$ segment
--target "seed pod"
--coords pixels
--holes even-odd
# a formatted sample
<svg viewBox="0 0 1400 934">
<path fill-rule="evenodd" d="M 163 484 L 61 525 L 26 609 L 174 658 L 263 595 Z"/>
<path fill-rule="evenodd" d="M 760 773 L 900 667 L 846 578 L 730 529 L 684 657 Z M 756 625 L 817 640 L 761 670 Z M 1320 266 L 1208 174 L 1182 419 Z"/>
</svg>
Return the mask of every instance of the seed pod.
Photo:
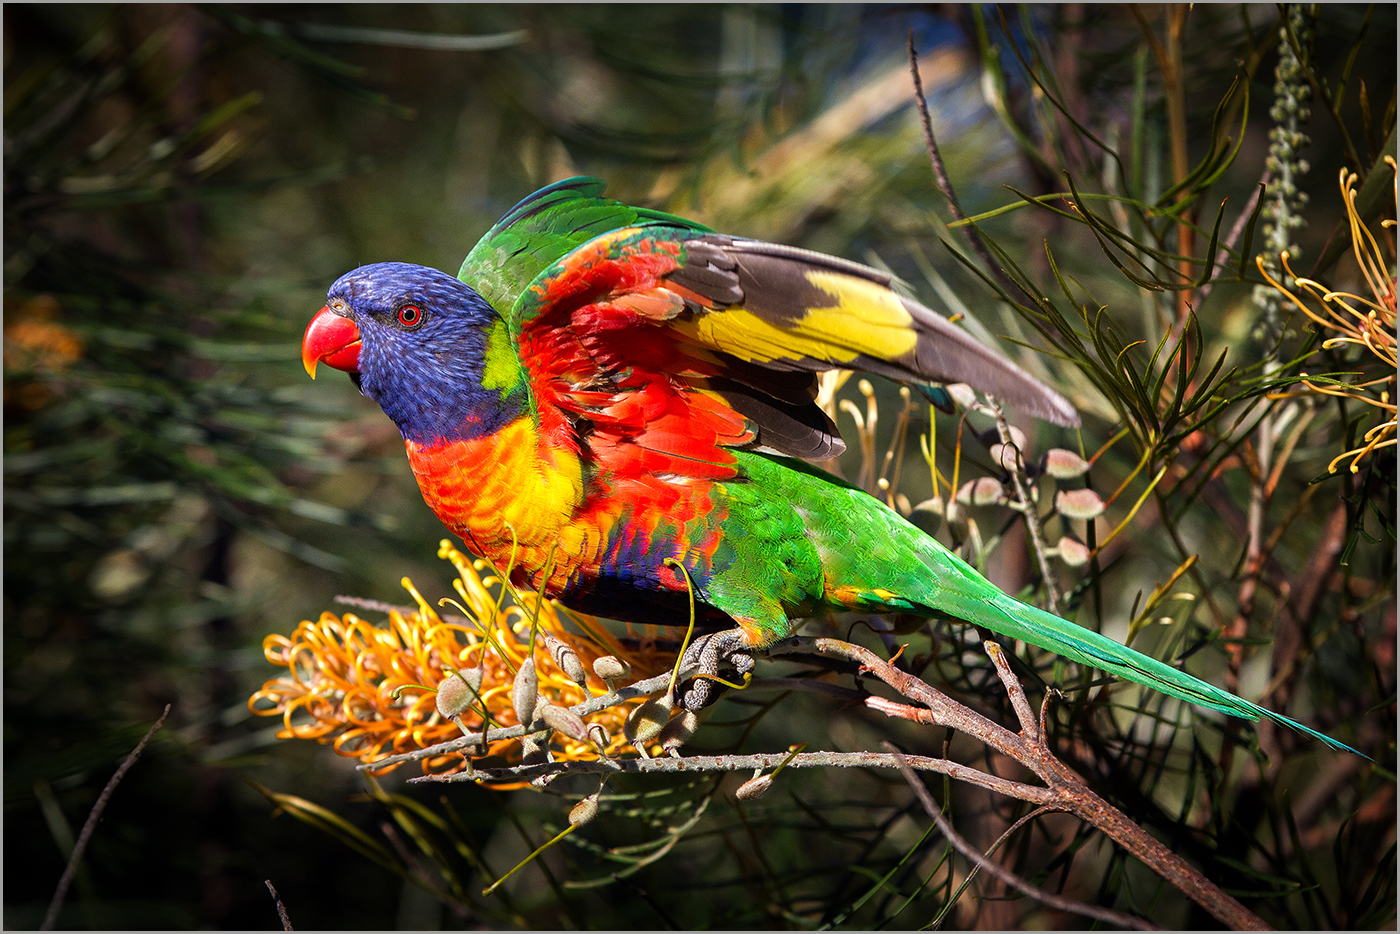
<svg viewBox="0 0 1400 934">
<path fill-rule="evenodd" d="M 736 790 L 735 795 L 739 800 L 753 800 L 760 797 L 770 789 L 773 783 L 772 774 L 765 774 L 752 778 L 745 782 Z"/>
<path fill-rule="evenodd" d="M 669 692 L 658 698 L 654 698 L 637 707 L 626 720 L 624 732 L 628 740 L 640 750 L 653 741 L 659 734 L 669 718 L 672 703 Z"/>
<path fill-rule="evenodd" d="M 1055 448 L 1047 451 L 1042 461 L 1043 470 L 1050 476 L 1056 479 L 1071 479 L 1081 476 L 1088 471 L 1090 464 L 1074 452 L 1064 449 Z"/>
<path fill-rule="evenodd" d="M 564 642 L 553 635 L 545 634 L 544 638 L 546 647 L 557 666 L 572 680 L 582 687 L 586 681 L 586 673 L 582 663 L 576 651 Z"/>
<path fill-rule="evenodd" d="M 683 710 L 679 715 L 672 718 L 664 725 L 658 737 L 658 741 L 665 751 L 678 757 L 678 748 L 686 742 L 693 735 L 699 724 L 698 715 L 688 710 Z"/>
<path fill-rule="evenodd" d="M 913 507 L 913 512 L 930 514 L 941 519 L 944 513 L 944 502 L 941 496 L 934 496 L 921 502 Z"/>
<path fill-rule="evenodd" d="M 519 723 L 526 726 L 534 720 L 538 697 L 538 680 L 533 657 L 528 657 L 523 661 L 512 685 L 512 704 Z"/>
<path fill-rule="evenodd" d="M 445 677 L 438 687 L 436 703 L 438 713 L 445 719 L 454 720 L 469 708 L 475 699 L 475 695 L 462 678 L 455 674 Z"/>
<path fill-rule="evenodd" d="M 482 684 L 484 671 L 484 654 L 479 656 L 475 667 L 467 669 L 456 669 L 455 675 L 466 682 L 474 691 L 479 692 Z"/>
<path fill-rule="evenodd" d="M 1105 511 L 1105 504 L 1096 492 L 1087 489 L 1081 489 L 1057 492 L 1055 500 L 1056 511 L 1069 518 L 1090 520 L 1100 515 Z"/>
<path fill-rule="evenodd" d="M 1020 451 L 1024 452 L 1029 450 L 1027 437 L 1023 431 L 1014 425 L 1008 425 L 1008 438 L 1010 443 L 1015 445 Z"/>
<path fill-rule="evenodd" d="M 549 727 L 577 741 L 587 741 L 587 725 L 576 713 L 563 707 L 552 704 L 542 704 L 538 710 L 538 714 Z"/>
<path fill-rule="evenodd" d="M 609 654 L 595 659 L 593 666 L 594 673 L 606 683 L 610 690 L 616 690 L 617 683 L 628 677 L 630 673 L 630 664 Z"/>
<path fill-rule="evenodd" d="M 991 447 L 989 451 L 992 461 L 1005 470 L 1010 471 L 1023 461 L 1021 450 L 1009 444 L 995 443 Z"/>
<path fill-rule="evenodd" d="M 527 735 L 521 738 L 522 752 L 522 765 L 536 765 L 551 761 L 548 746 L 539 742 L 534 735 Z"/>
<path fill-rule="evenodd" d="M 931 534 L 936 531 L 943 518 L 944 503 L 941 497 L 936 496 L 925 500 L 914 506 L 907 518 L 913 523 Z"/>
<path fill-rule="evenodd" d="M 980 506 L 990 505 L 1005 501 L 1005 496 L 1002 484 L 994 478 L 984 477 L 975 481 L 972 485 L 971 501 L 973 505 Z"/>
<path fill-rule="evenodd" d="M 1063 536 L 1057 546 L 1060 558 L 1070 567 L 1078 567 L 1084 565 L 1090 558 L 1090 550 L 1083 544 L 1069 536 Z"/>
<path fill-rule="evenodd" d="M 568 817 L 568 821 L 570 825 L 586 824 L 596 816 L 599 810 L 597 794 L 582 798 L 571 810 Z"/>
</svg>

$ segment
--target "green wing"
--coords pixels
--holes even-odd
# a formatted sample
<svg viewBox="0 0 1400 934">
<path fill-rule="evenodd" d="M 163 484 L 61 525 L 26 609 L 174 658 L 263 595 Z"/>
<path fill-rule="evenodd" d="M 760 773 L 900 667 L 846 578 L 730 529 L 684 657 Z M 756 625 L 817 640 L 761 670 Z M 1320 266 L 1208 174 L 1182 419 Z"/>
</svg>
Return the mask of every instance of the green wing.
<svg viewBox="0 0 1400 934">
<path fill-rule="evenodd" d="M 591 177 L 575 177 L 551 184 L 525 198 L 496 223 L 467 255 L 457 276 L 503 312 L 512 308 L 520 294 L 542 271 L 578 247 L 609 231 L 641 224 L 677 228 L 703 235 L 711 229 L 692 221 L 658 211 L 630 206 L 602 196 L 606 182 Z"/>
</svg>

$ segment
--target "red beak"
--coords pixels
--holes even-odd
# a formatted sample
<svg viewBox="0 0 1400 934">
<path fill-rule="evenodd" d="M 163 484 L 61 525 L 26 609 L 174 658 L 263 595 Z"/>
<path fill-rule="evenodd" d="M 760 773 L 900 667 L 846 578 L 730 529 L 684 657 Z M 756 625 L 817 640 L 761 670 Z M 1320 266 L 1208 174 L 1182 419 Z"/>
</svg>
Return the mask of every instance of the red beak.
<svg viewBox="0 0 1400 934">
<path fill-rule="evenodd" d="M 347 317 L 334 313 L 327 307 L 323 307 L 310 322 L 303 338 L 302 359 L 308 373 L 314 380 L 317 363 L 323 362 L 334 368 L 351 373 L 358 373 L 361 344 L 359 331 L 355 323 Z"/>
</svg>

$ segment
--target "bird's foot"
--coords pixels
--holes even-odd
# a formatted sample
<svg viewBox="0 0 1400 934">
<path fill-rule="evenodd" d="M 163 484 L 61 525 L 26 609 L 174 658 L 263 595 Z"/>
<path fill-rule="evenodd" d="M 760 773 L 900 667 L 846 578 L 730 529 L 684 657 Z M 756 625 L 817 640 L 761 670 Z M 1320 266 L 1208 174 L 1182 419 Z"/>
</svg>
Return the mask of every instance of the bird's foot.
<svg viewBox="0 0 1400 934">
<path fill-rule="evenodd" d="M 678 700 L 683 708 L 692 712 L 697 712 L 717 700 L 721 693 L 715 690 L 716 682 L 710 679 L 719 676 L 721 669 L 726 667 L 735 670 L 741 676 L 753 671 L 754 660 L 742 631 L 737 628 L 703 636 L 688 648 L 681 662 L 682 669 L 694 666 L 699 668 L 697 675 L 677 687 Z"/>
</svg>

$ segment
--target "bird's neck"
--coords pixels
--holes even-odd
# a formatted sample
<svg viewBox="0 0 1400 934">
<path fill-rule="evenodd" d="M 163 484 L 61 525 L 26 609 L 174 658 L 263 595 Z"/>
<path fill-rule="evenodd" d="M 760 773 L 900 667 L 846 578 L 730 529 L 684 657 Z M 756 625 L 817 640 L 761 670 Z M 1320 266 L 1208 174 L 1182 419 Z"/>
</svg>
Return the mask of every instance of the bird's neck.
<svg viewBox="0 0 1400 934">
<path fill-rule="evenodd" d="M 551 548 L 584 499 L 583 469 L 576 445 L 563 444 L 527 413 L 489 435 L 423 444 L 406 437 L 407 454 L 426 502 L 438 517 L 482 556 L 493 559 L 503 570 L 513 548 L 517 550 L 517 564 L 526 554 Z"/>
<path fill-rule="evenodd" d="M 358 383 L 362 392 L 375 400 L 399 428 L 407 442 L 425 446 L 487 437 L 528 414 L 531 404 L 523 369 L 511 346 L 504 321 L 487 328 L 465 329 L 427 354 L 406 355 L 386 340 L 364 346 Z"/>
</svg>

